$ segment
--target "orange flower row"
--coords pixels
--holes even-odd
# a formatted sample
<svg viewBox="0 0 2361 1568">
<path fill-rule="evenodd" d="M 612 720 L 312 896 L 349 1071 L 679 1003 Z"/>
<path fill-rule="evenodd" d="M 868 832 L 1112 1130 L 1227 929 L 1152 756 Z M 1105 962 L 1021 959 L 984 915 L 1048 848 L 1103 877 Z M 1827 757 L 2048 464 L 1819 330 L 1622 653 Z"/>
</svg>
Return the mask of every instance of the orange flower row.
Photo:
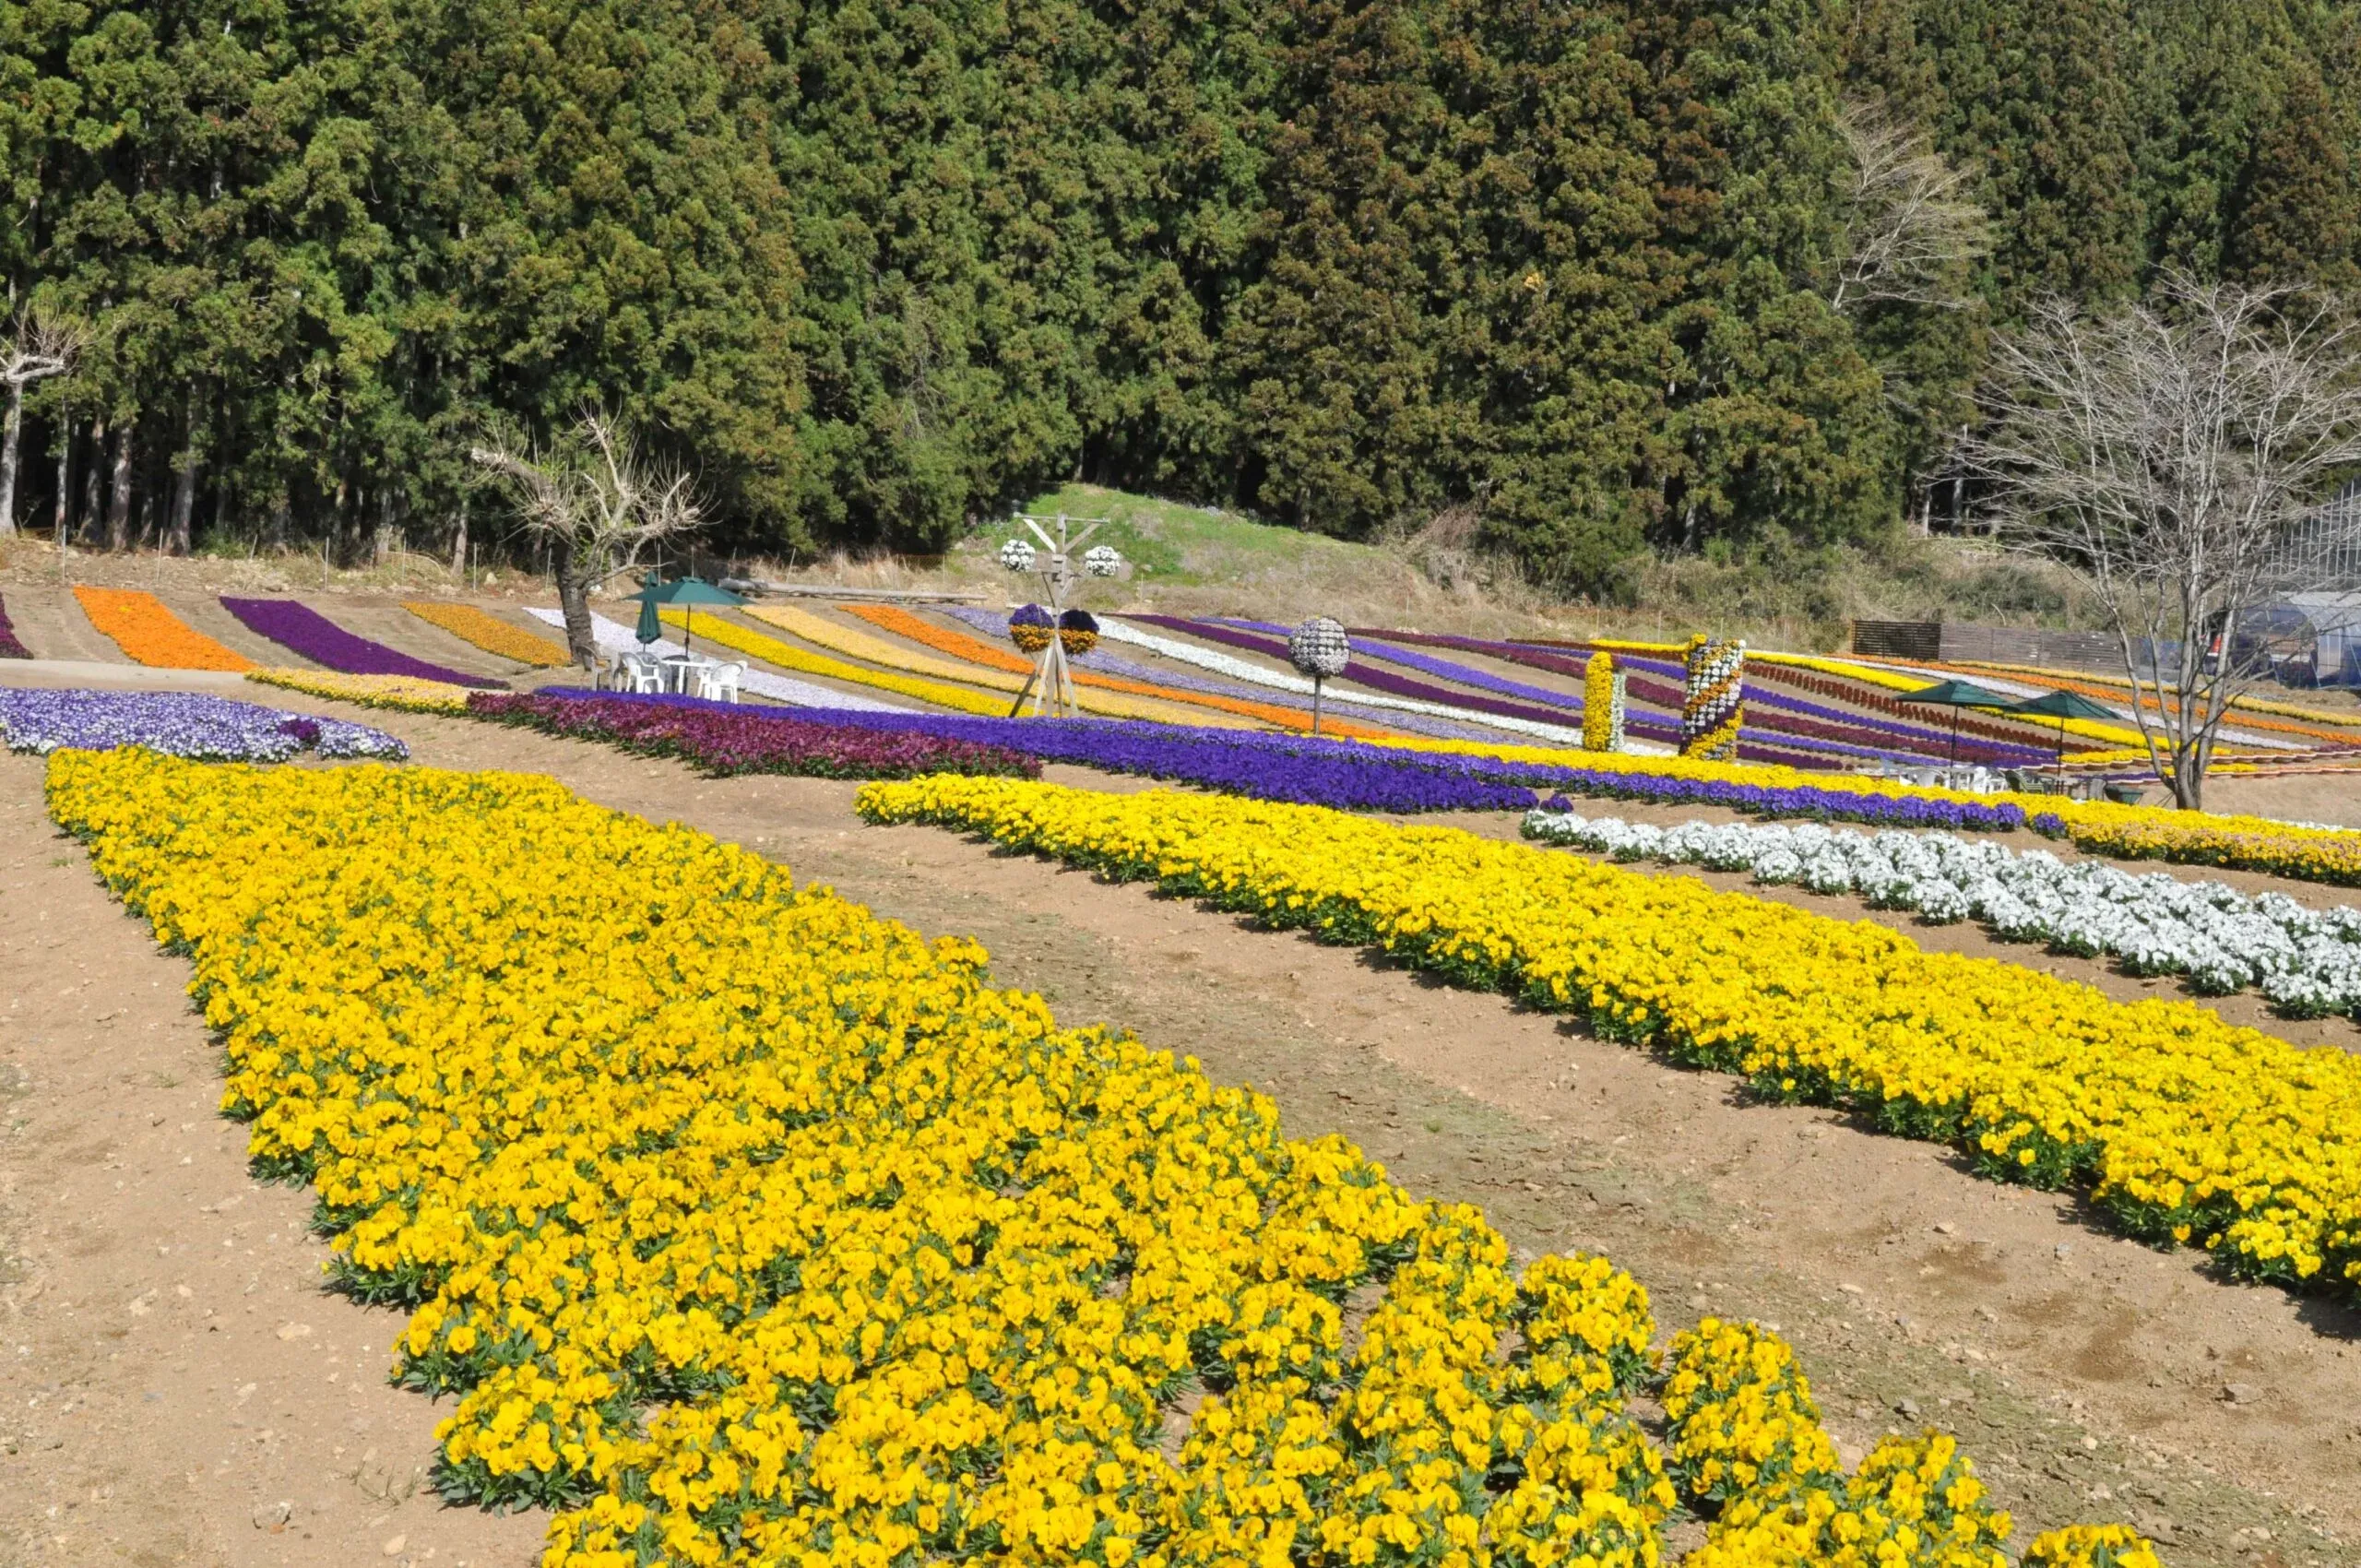
<svg viewBox="0 0 2361 1568">
<path fill-rule="evenodd" d="M 951 656 L 1013 673 L 1028 673 L 1033 668 L 1031 661 L 964 633 L 938 626 L 897 607 L 848 604 L 840 607 L 873 624 Z M 1309 731 L 1311 716 L 1300 710 L 1243 699 L 1197 693 L 1074 669 L 1074 679 L 1080 684 L 1212 708 L 1248 717 L 1291 731 Z M 1326 716 L 1322 719 L 1322 733 L 1358 739 L 1389 739 L 1393 732 Z"/>
<path fill-rule="evenodd" d="M 135 662 L 150 667 L 243 672 L 256 668 L 255 661 L 186 624 L 150 592 L 77 585 L 72 590 L 93 625 L 113 640 Z"/>
<path fill-rule="evenodd" d="M 513 625 L 469 604 L 406 600 L 404 606 L 409 612 L 485 651 L 535 668 L 561 668 L 572 662 L 565 646 Z"/>
</svg>

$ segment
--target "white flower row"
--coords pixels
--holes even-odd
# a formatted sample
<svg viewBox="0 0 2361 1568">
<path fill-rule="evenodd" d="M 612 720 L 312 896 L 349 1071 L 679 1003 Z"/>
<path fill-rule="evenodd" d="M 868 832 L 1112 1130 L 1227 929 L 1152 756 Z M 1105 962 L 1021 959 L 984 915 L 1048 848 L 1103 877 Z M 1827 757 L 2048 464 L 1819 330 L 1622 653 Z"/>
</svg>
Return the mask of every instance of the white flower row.
<svg viewBox="0 0 2361 1568">
<path fill-rule="evenodd" d="M 2361 909 L 2308 909 L 2281 893 L 2248 897 L 2219 881 L 2184 882 L 2162 873 L 2134 875 L 2099 861 L 2064 861 L 2045 849 L 2021 850 L 1941 833 L 1866 832 L 1812 826 L 1686 823 L 1668 828 L 1536 809 L 1523 822 L 1525 837 L 1605 852 L 1619 860 L 1698 864 L 1719 871 L 1749 870 L 1761 884 L 1796 884 L 1822 894 L 1858 893 L 1875 906 L 1916 910 L 1932 924 L 1975 919 L 1999 937 L 2083 956 L 2111 956 L 2137 974 L 2183 974 L 2199 992 L 2223 995 L 2255 984 L 2281 1012 L 2302 1017 L 2361 1011 Z"/>
<path fill-rule="evenodd" d="M 1131 627 L 1109 617 L 1100 617 L 1100 630 L 1105 636 L 1183 662 L 1272 689 L 1308 695 L 1313 688 L 1309 678 L 1276 671 L 1226 654 Z M 1330 691 L 1325 696 L 1328 703 L 1347 702 L 1359 707 L 1418 713 L 1532 736 L 1559 744 L 1580 747 L 1583 739 L 1581 731 L 1430 702 L 1358 692 L 1346 695 Z"/>
</svg>

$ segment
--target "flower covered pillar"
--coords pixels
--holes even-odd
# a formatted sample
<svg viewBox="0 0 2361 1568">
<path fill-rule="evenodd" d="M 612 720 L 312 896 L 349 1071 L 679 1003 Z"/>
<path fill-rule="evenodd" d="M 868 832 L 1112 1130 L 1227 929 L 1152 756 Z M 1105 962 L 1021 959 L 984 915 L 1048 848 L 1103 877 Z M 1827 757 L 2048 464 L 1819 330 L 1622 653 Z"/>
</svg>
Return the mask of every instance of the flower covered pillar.
<svg viewBox="0 0 2361 1568">
<path fill-rule="evenodd" d="M 1718 761 L 1736 761 L 1743 715 L 1743 668 L 1745 646 L 1742 640 L 1713 638 L 1701 634 L 1691 638 L 1686 651 L 1686 677 L 1681 726 L 1681 755 Z"/>
</svg>

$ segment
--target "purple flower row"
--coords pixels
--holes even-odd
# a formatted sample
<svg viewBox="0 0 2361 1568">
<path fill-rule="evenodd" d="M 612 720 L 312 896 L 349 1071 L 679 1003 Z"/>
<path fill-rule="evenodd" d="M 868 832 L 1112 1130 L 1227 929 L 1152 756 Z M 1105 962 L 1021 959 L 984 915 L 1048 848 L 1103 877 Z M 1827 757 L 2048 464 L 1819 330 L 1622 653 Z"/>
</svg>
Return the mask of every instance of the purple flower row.
<svg viewBox="0 0 2361 1568">
<path fill-rule="evenodd" d="M 1764 817 L 1852 821 L 1895 827 L 2007 832 L 2025 825 L 2024 813 L 2013 803 L 1992 806 L 1910 796 L 1824 790 L 1814 786 L 1773 787 L 1603 771 L 1583 775 L 1577 770 L 1563 782 L 1564 790 L 1591 797 L 1637 801 L 1660 804 L 1702 804 Z M 1549 811 L 1571 810 L 1572 802 L 1560 793 L 1544 803 Z"/>
<path fill-rule="evenodd" d="M 1328 738 L 1099 719 L 991 719 L 944 715 L 736 707 L 671 696 L 604 695 L 569 689 L 553 695 L 607 703 L 704 708 L 743 716 L 757 723 L 785 724 L 825 714 L 825 722 L 890 733 L 919 733 L 1000 747 L 1049 761 L 1179 781 L 1252 798 L 1353 809 L 1400 812 L 1526 809 L 1543 789 L 1628 799 L 1715 804 L 1758 814 L 1973 829 L 2009 828 L 2023 821 L 2017 809 L 1800 787 L 1779 790 L 1717 784 L 1645 774 L 1412 751 Z"/>
<path fill-rule="evenodd" d="M 716 776 L 758 773 L 846 778 L 904 778 L 930 773 L 1039 777 L 1040 762 L 1012 749 L 921 732 L 894 734 L 836 722 L 794 718 L 732 704 L 697 704 L 692 698 L 659 704 L 566 689 L 561 694 L 476 694 L 469 699 L 470 714 L 566 737 L 602 741 L 638 754 L 680 757 Z"/>
<path fill-rule="evenodd" d="M 1339 807 L 1404 812 L 1527 809 L 1536 798 L 1527 772 L 1541 779 L 1556 773 L 1525 765 L 1403 752 L 1324 738 L 1109 719 L 992 719 L 946 715 L 737 707 L 758 722 L 785 723 L 824 715 L 825 722 L 891 733 L 916 733 L 1008 749 L 1043 760 L 1171 780 L 1254 798 Z M 604 701 L 698 707 L 694 699 L 605 694 Z M 567 688 L 563 695 L 588 697 L 594 695 Z"/>
<path fill-rule="evenodd" d="M 1952 752 L 1950 728 L 1873 717 L 1769 689 L 1765 683 L 1782 674 L 1775 666 L 1750 667 L 1746 697 L 1750 721 L 1763 708 L 1829 721 L 1911 744 L 1905 749 L 1919 756 L 1948 758 Z M 1419 642 L 1490 655 L 1513 662 L 1580 679 L 1585 668 L 1583 660 L 1557 649 L 1470 637 L 1422 634 L 1372 633 L 1383 636 L 1415 636 Z M 2006 765 L 2041 763 L 2052 754 L 2050 750 L 2033 743 L 1963 734 L 1958 750 L 1961 760 Z M 1675 683 L 1667 699 L 1670 710 L 1678 712 L 1686 671 L 1679 663 L 1614 651 L 1619 665 L 1635 671 L 1660 675 Z"/>
<path fill-rule="evenodd" d="M 282 761 L 309 747 L 322 756 L 405 759 L 407 746 L 396 737 L 365 726 L 205 695 L 176 692 L 115 692 L 77 689 L 0 688 L 0 724 L 11 750 L 43 754 L 59 749 L 108 750 L 129 745 L 191 759 L 260 762 Z"/>
<path fill-rule="evenodd" d="M 1564 695 L 1502 680 L 1453 662 L 1379 643 L 1364 631 L 1344 678 L 1402 695 L 1570 728 L 1580 724 L 1581 702 Z M 1892 761 L 1897 754 L 1882 747 L 1848 747 L 1840 742 L 1786 733 L 1791 728 L 1774 720 L 1753 728 L 1781 732 L 1782 758 L 1803 767 L 1826 769 L 1837 765 L 1828 754 Z M 1531 707 L 1417 682 L 1372 669 L 1357 657 L 1364 651 L 1376 658 L 1392 659 L 1453 682 L 1514 691 L 1549 706 Z M 1177 617 L 1139 616 L 1173 630 L 1276 656 L 1284 652 L 1284 645 L 1215 621 L 1193 621 Z M 1632 689 L 1633 697 L 1667 707 L 1665 690 L 1642 683 Z M 1676 715 L 1680 707 L 1678 692 L 1667 706 Z M 1645 725 L 1634 726 L 1627 718 L 1627 727 L 1644 733 Z M 1677 725 L 1669 733 L 1678 739 Z"/>
<path fill-rule="evenodd" d="M 345 631 L 303 604 L 291 600 L 224 596 L 219 601 L 249 629 L 327 669 L 351 674 L 404 676 L 480 688 L 504 688 L 504 683 L 462 672 L 410 657 L 385 645 Z"/>
<path fill-rule="evenodd" d="M 1579 729 L 1579 720 L 1566 711 L 1479 696 L 1375 670 L 1357 657 L 1349 661 L 1342 678 L 1389 695 L 1447 705 L 1475 712 L 1483 712 L 1569 729 Z M 1283 660 L 1286 656 L 1285 640 L 1238 630 L 1216 623 L 1154 614 L 1140 614 L 1128 618 Z"/>
<path fill-rule="evenodd" d="M 11 622 L 6 612 L 4 605 L 0 605 L 0 658 L 29 659 L 33 657 L 16 635 Z"/>
<path fill-rule="evenodd" d="M 1747 689 L 1748 729 L 1778 733 L 1797 751 L 1876 760 L 1940 761 L 1952 754 L 1951 738 L 1945 731 L 1871 718 L 1766 689 L 1750 681 Z M 1356 628 L 1354 650 L 1443 680 L 1505 696 L 1547 704 L 1566 713 L 1560 723 L 1580 722 L 1581 700 L 1563 693 L 1516 682 L 1454 661 L 1438 658 L 1384 640 L 1399 635 Z M 1448 638 L 1442 645 L 1489 654 L 1579 679 L 1584 671 L 1579 662 L 1560 657 L 1533 657 L 1522 646 L 1471 638 Z M 2003 765 L 2028 765 L 2047 759 L 2047 752 L 1968 738 L 1956 748 L 1961 760 Z M 1679 714 L 1683 691 L 1639 681 L 1631 686 L 1632 697 Z M 1619 655 L 1619 661 L 1631 670 L 1667 674 L 1678 683 L 1686 679 L 1679 665 Z M 1224 624 L 1252 631 L 1284 632 L 1270 624 L 1226 618 L 1206 624 Z M 1787 722 L 1788 713 L 1821 722 L 1815 726 Z M 1806 766 L 1828 766 L 1825 759 Z"/>
</svg>

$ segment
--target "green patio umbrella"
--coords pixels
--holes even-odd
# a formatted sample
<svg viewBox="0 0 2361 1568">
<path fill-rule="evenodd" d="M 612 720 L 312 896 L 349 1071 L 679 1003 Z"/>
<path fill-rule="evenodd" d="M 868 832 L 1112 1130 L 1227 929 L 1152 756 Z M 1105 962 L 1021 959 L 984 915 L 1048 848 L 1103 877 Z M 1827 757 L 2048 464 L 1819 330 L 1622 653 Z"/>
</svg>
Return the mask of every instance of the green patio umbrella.
<svg viewBox="0 0 2361 1568">
<path fill-rule="evenodd" d="M 693 607 L 699 604 L 730 606 L 742 605 L 742 599 L 698 577 L 692 576 L 646 587 L 642 590 L 643 608 L 638 635 L 645 640 L 653 640 L 644 636 L 647 627 L 658 624 L 656 608 L 658 603 Z M 693 608 L 684 609 L 684 647 L 689 646 L 693 631 Z"/>
<path fill-rule="evenodd" d="M 644 585 L 637 597 L 641 606 L 635 629 L 635 639 L 644 647 L 661 639 L 662 629 L 658 611 L 658 601 L 654 596 L 658 586 L 652 579 Z"/>
<path fill-rule="evenodd" d="M 2003 707 L 2008 706 L 2008 698 L 1965 682 L 1948 680 L 1899 696 L 1897 701 L 1948 706 L 1953 710 L 1950 758 L 1956 763 L 1959 718 L 1959 709 L 1965 707 Z"/>
<path fill-rule="evenodd" d="M 2061 770 L 2065 722 L 2069 719 L 2079 719 L 2123 722 L 2121 715 L 2069 691 L 2055 690 L 2041 695 L 2008 706 L 2007 712 L 2028 717 L 2052 717 L 2058 720 L 2058 763 Z"/>
</svg>

